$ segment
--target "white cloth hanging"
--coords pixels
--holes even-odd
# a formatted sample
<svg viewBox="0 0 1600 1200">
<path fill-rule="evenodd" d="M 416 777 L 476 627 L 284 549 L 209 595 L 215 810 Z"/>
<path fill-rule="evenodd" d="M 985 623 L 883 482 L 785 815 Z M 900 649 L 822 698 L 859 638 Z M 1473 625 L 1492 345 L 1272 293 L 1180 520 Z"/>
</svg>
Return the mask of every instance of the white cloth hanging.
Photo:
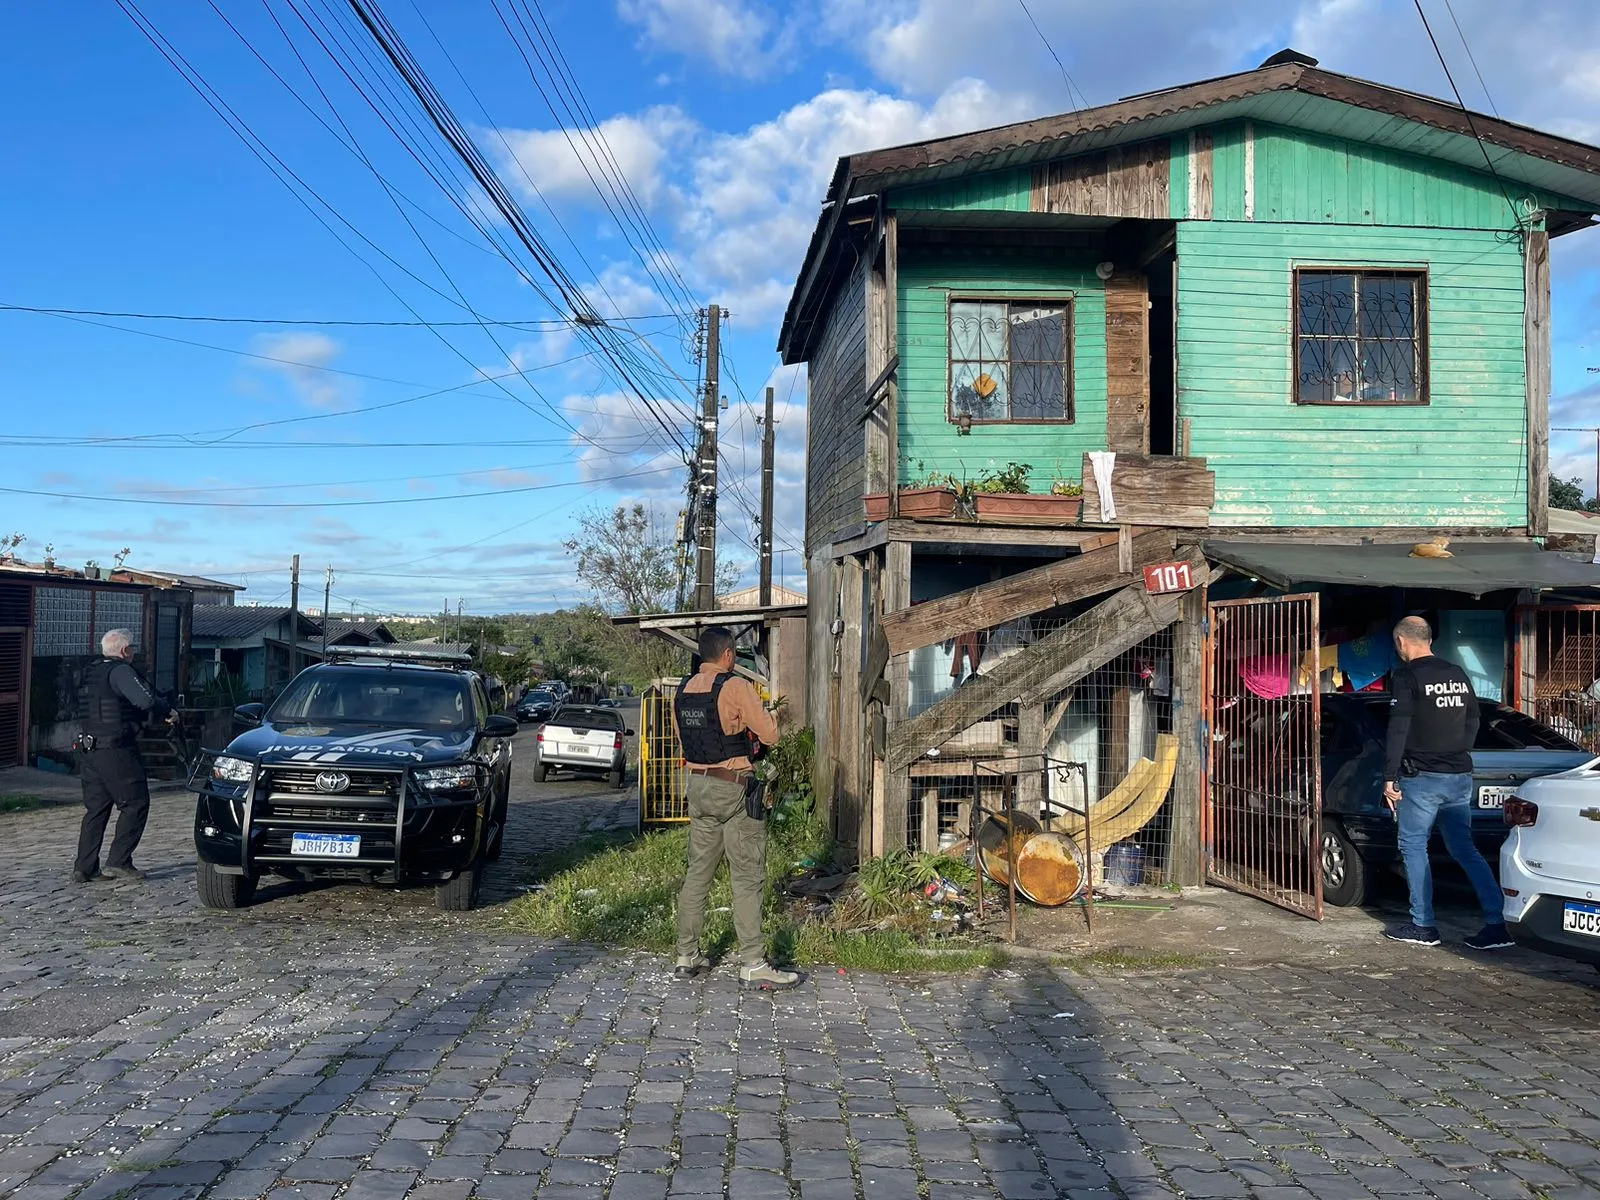
<svg viewBox="0 0 1600 1200">
<path fill-rule="evenodd" d="M 1101 517 L 1102 522 L 1112 522 L 1116 516 L 1116 509 L 1112 489 L 1112 479 L 1115 463 L 1116 453 L 1111 451 L 1093 451 L 1088 454 L 1100 499 Z"/>
</svg>

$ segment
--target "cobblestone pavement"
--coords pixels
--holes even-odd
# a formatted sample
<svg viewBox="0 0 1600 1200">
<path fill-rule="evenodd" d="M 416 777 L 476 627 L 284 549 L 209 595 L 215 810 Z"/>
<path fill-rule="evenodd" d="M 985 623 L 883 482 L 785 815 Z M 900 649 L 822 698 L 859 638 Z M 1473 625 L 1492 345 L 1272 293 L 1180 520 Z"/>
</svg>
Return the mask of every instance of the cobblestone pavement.
<svg viewBox="0 0 1600 1200">
<path fill-rule="evenodd" d="M 203 912 L 194 900 L 187 797 L 162 792 L 142 857 L 150 884 L 73 887 L 65 881 L 76 813 L 60 808 L 0 817 L 9 870 L 0 891 L 0 1194 L 23 1200 L 252 1200 L 659 1199 L 719 1195 L 741 1200 L 965 1200 L 972 1197 L 1443 1197 L 1600 1197 L 1600 1056 L 1595 1047 L 1596 996 L 1585 976 L 1527 954 L 1481 963 L 1441 950 L 1388 970 L 1281 966 L 1072 977 L 1038 961 L 981 976 L 904 979 L 823 971 L 792 994 L 741 996 L 727 967 L 700 984 L 677 984 L 661 958 L 532 941 L 509 932 L 494 908 L 461 915 L 433 911 L 430 891 L 274 888 L 240 914 Z M 492 902 L 516 895 L 525 859 L 617 815 L 617 794 L 593 782 L 518 783 L 508 852 L 489 880 Z"/>
</svg>

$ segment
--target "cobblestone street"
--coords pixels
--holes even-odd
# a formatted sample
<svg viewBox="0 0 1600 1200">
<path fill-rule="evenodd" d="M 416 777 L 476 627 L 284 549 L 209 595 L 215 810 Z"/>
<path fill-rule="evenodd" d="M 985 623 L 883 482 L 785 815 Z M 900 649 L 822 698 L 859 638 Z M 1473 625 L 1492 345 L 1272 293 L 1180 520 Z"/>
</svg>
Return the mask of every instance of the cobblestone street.
<svg viewBox="0 0 1600 1200">
<path fill-rule="evenodd" d="M 70 886 L 66 873 L 79 810 L 64 806 L 0 817 L 9 867 L 0 902 L 0 1193 L 21 1199 L 464 1200 L 468 1197 L 637 1200 L 726 1195 L 741 1200 L 955 1200 L 976 1197 L 1443 1197 L 1600 1197 L 1600 1057 L 1590 976 L 1523 952 L 1485 963 L 1442 950 L 1378 967 L 1280 966 L 1069 976 L 1036 959 L 983 977 L 893 978 L 825 971 L 788 995 L 741 995 L 727 966 L 703 983 L 677 984 L 663 958 L 532 942 L 508 931 L 496 908 L 517 892 L 527 859 L 615 816 L 619 795 L 594 782 L 523 783 L 515 791 L 507 856 L 491 873 L 485 910 L 461 915 L 434 911 L 431 891 L 273 887 L 240 914 L 202 911 L 194 895 L 188 795 L 160 792 L 141 859 L 149 884 Z"/>
</svg>

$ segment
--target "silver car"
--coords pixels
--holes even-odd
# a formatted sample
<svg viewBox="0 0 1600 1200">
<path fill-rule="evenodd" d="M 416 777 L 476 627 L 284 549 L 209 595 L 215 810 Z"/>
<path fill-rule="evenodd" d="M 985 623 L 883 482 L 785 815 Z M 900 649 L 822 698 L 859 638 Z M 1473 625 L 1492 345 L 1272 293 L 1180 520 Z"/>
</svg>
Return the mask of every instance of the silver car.
<svg viewBox="0 0 1600 1200">
<path fill-rule="evenodd" d="M 627 728 L 621 711 L 594 705 L 562 705 L 538 732 L 534 776 L 536 781 L 544 782 L 552 769 L 593 771 L 605 774 L 614 789 L 624 786 L 626 774 L 626 738 L 634 733 Z"/>
</svg>

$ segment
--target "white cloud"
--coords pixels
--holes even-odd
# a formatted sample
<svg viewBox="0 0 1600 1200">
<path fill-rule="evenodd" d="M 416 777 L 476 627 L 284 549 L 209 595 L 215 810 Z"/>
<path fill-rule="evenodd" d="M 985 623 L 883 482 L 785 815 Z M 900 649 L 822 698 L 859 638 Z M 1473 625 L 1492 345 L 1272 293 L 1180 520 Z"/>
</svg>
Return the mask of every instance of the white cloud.
<svg viewBox="0 0 1600 1200">
<path fill-rule="evenodd" d="M 619 170 L 645 205 L 653 204 L 663 183 L 662 166 L 669 153 L 694 126 L 675 106 L 658 106 L 638 115 L 616 115 L 592 129 L 500 130 L 497 137 L 481 139 L 496 158 L 502 178 L 519 196 L 529 200 L 538 194 L 552 202 L 580 200 L 600 204 L 596 183 L 605 190 L 602 168 Z M 606 198 L 616 207 L 619 201 L 606 191 Z"/>
<path fill-rule="evenodd" d="M 781 22 L 771 7 L 748 0 L 619 0 L 618 13 L 624 20 L 641 27 L 641 48 L 675 53 L 694 60 L 708 62 L 727 74 L 751 80 L 784 67 L 797 27 L 793 18 Z"/>
<path fill-rule="evenodd" d="M 338 341 L 324 334 L 312 332 L 290 332 L 261 336 L 255 340 L 254 353 L 272 361 L 260 363 L 264 368 L 282 374 L 297 394 L 309 405 L 316 408 L 333 408 L 344 402 L 351 390 L 347 381 L 322 369 L 331 366 L 343 348 Z"/>
</svg>

